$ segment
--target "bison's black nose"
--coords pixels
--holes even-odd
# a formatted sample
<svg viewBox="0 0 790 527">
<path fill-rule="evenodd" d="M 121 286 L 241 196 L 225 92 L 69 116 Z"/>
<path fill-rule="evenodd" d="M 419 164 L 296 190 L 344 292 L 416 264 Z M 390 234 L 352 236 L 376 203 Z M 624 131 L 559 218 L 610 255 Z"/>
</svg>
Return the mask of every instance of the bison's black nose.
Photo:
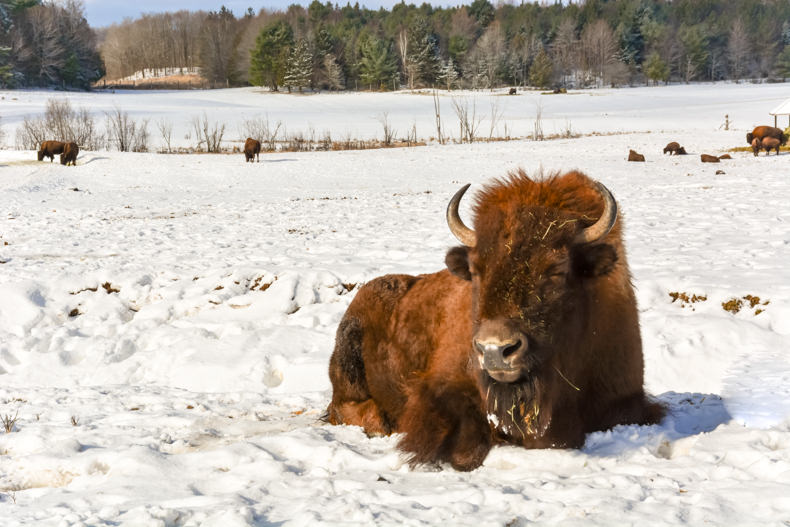
<svg viewBox="0 0 790 527">
<path fill-rule="evenodd" d="M 513 338 L 504 341 L 499 339 L 474 339 L 474 345 L 478 352 L 482 355 L 484 368 L 489 371 L 513 370 L 516 359 L 523 353 L 525 346 L 525 341 L 521 338 Z"/>
</svg>

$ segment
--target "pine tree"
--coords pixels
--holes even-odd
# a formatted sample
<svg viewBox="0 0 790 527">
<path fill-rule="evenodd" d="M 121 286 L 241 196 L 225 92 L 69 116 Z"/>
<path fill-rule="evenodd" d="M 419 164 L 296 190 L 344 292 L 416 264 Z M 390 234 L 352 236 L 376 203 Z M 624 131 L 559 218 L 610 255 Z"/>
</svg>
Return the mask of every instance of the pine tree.
<svg viewBox="0 0 790 527">
<path fill-rule="evenodd" d="M 790 77 L 790 44 L 786 44 L 780 53 L 777 57 L 776 63 L 777 73 L 780 77 L 785 78 Z"/>
<path fill-rule="evenodd" d="M 267 85 L 271 87 L 273 91 L 278 91 L 278 87 L 282 84 L 286 69 L 291 48 L 293 44 L 293 31 L 290 25 L 282 19 L 264 27 L 256 39 L 256 44 L 254 49 L 250 51 L 251 55 L 251 61 L 249 73 L 251 84 L 262 86 Z"/>
<path fill-rule="evenodd" d="M 644 69 L 648 79 L 653 81 L 655 83 L 662 81 L 666 83 L 669 77 L 669 68 L 666 62 L 665 63 L 657 52 L 652 52 L 646 60 Z"/>
<path fill-rule="evenodd" d="M 313 71 L 313 59 L 308 44 L 304 39 L 300 39 L 292 50 L 289 56 L 285 74 L 283 80 L 283 86 L 287 87 L 290 93 L 292 87 L 298 87 L 300 92 L 304 87 L 309 86 Z"/>
<path fill-rule="evenodd" d="M 550 86 L 552 77 L 553 67 L 551 60 L 545 50 L 541 49 L 535 58 L 530 69 L 529 79 L 531 85 L 541 88 L 545 88 Z"/>
<path fill-rule="evenodd" d="M 452 57 L 450 57 L 446 63 L 442 67 L 438 79 L 446 88 L 447 90 L 451 90 L 457 82 L 459 75 L 455 68 Z"/>
<path fill-rule="evenodd" d="M 358 65 L 360 76 L 360 80 L 371 88 L 386 89 L 395 78 L 397 67 L 390 48 L 385 42 L 374 37 L 369 37 L 361 44 L 360 51 L 361 57 Z"/>
</svg>

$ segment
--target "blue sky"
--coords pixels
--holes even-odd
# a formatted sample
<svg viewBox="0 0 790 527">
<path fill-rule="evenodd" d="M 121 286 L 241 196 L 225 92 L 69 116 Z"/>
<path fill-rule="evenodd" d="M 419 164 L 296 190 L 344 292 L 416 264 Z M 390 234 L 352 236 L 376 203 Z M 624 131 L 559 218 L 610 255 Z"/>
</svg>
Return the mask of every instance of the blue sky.
<svg viewBox="0 0 790 527">
<path fill-rule="evenodd" d="M 84 0 L 86 18 L 92 27 L 100 27 L 109 25 L 115 22 L 121 22 L 125 17 L 136 18 L 143 13 L 175 11 L 185 9 L 193 11 L 200 10 L 217 10 L 223 5 L 232 10 L 236 16 L 241 16 L 251 6 L 256 13 L 262 6 L 271 9 L 285 9 L 289 4 L 298 3 L 307 6 L 313 0 L 268 0 L 264 3 L 252 0 L 136 0 L 132 1 L 124 0 Z M 383 6 L 389 8 L 401 0 L 360 0 L 360 5 L 376 9 Z M 455 5 L 463 3 L 471 3 L 471 0 L 465 1 L 443 0 L 430 2 L 435 5 Z M 333 3 L 346 4 L 348 0 L 333 0 Z M 422 4 L 422 0 L 412 0 L 408 3 Z"/>
</svg>

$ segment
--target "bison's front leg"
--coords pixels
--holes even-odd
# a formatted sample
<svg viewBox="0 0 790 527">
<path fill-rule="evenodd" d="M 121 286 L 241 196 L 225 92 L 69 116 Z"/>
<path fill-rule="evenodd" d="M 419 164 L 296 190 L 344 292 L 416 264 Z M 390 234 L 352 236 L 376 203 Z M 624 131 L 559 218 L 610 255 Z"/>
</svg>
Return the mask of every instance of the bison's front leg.
<svg viewBox="0 0 790 527">
<path fill-rule="evenodd" d="M 475 386 L 467 382 L 449 382 L 437 379 L 431 380 L 424 379 L 411 392 L 397 428 L 406 434 L 399 443 L 400 448 L 411 453 L 410 464 L 438 462 L 449 462 L 456 470 L 467 471 L 476 468 L 482 464 L 492 445 L 491 431 L 483 412 L 479 394 Z"/>
</svg>

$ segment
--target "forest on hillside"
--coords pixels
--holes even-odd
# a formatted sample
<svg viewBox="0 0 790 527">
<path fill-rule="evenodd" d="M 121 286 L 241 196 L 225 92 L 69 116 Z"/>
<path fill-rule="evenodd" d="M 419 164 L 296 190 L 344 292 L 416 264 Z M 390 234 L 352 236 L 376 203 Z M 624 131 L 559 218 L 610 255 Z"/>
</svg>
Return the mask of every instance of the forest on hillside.
<svg viewBox="0 0 790 527">
<path fill-rule="evenodd" d="M 306 7 L 294 4 L 283 11 L 249 9 L 238 15 L 222 6 L 216 11 L 183 11 L 146 15 L 102 29 L 88 28 L 82 1 L 0 0 L 0 87 L 49 86 L 84 88 L 102 77 L 110 81 L 149 71 L 199 71 L 209 87 L 256 85 L 276 90 L 438 88 L 489 88 L 509 85 L 563 88 L 632 85 L 649 83 L 755 79 L 780 81 L 790 76 L 790 3 L 786 0 L 601 0 L 508 3 L 477 0 L 459 8 L 399 3 L 389 10 L 314 1 Z"/>
</svg>

